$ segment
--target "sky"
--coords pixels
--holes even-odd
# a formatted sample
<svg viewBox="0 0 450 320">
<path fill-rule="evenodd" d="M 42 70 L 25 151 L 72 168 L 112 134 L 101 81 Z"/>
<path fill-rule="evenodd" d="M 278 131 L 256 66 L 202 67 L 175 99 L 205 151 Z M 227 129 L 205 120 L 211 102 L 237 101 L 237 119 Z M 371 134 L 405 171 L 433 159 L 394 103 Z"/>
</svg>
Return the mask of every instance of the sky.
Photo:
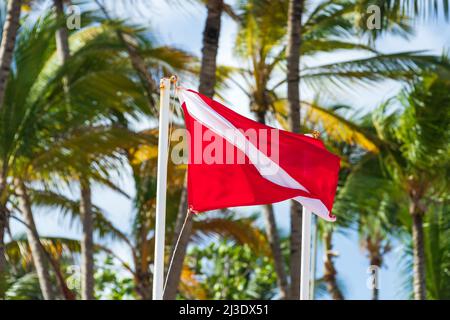
<svg viewBox="0 0 450 320">
<path fill-rule="evenodd" d="M 169 7 L 163 0 L 152 1 L 150 5 L 140 5 L 139 1 L 132 6 L 127 5 L 127 0 L 118 0 L 114 8 L 117 14 L 131 23 L 141 24 L 148 27 L 152 35 L 162 44 L 169 44 L 185 50 L 198 56 L 201 54 L 202 33 L 206 14 L 205 8 L 193 2 L 174 1 L 175 5 Z M 339 255 L 335 261 L 341 283 L 343 284 L 344 294 L 347 299 L 369 299 L 371 293 L 366 284 L 369 275 L 367 271 L 369 262 L 359 244 L 358 234 L 354 231 L 335 234 L 334 248 Z M 378 50 L 387 53 L 417 50 L 427 50 L 431 53 L 440 54 L 444 48 L 450 48 L 450 25 L 441 20 L 435 23 L 419 24 L 416 29 L 416 34 L 407 40 L 390 36 L 381 38 L 376 44 Z M 359 88 L 353 92 L 337 93 L 332 102 L 344 103 L 364 112 L 369 112 L 383 101 L 397 93 L 401 88 L 400 84 L 391 81 L 387 81 L 381 84 L 367 88 Z M 405 276 L 401 267 L 402 246 L 395 241 L 392 251 L 386 255 L 385 265 L 379 273 L 380 299 L 402 299 L 408 297 L 408 293 L 402 290 Z M 129 231 L 132 212 L 132 202 L 124 197 L 106 189 L 96 186 L 93 190 L 93 201 L 104 209 L 109 219 L 122 230 Z M 52 211 L 37 210 L 37 226 L 40 234 L 80 238 L 79 226 L 72 228 L 70 222 Z M 218 63 L 226 65 L 240 65 L 233 52 L 234 42 L 237 29 L 235 24 L 229 17 L 223 17 L 218 58 Z M 236 88 L 231 88 L 223 94 L 227 104 L 236 111 L 251 118 L 246 97 Z M 275 205 L 276 218 L 281 234 L 287 234 L 289 230 L 289 205 L 287 201 Z M 313 63 L 322 64 L 360 57 L 359 53 L 318 56 Z M 132 195 L 134 190 L 132 181 L 129 176 L 121 180 L 121 187 Z M 129 259 L 129 254 L 124 247 L 117 243 L 112 248 L 125 259 Z M 319 247 L 317 258 L 317 277 L 322 273 L 322 261 L 323 251 Z M 13 222 L 12 229 L 15 234 L 23 232 L 23 227 Z M 240 208 L 240 212 L 246 213 L 258 211 L 258 207 Z M 196 84 L 182 83 L 182 85 L 192 87 Z M 319 299 L 328 299 L 325 295 Z M 114 1 L 106 1 L 111 5 Z M 72 195 L 76 197 L 76 189 Z"/>
</svg>

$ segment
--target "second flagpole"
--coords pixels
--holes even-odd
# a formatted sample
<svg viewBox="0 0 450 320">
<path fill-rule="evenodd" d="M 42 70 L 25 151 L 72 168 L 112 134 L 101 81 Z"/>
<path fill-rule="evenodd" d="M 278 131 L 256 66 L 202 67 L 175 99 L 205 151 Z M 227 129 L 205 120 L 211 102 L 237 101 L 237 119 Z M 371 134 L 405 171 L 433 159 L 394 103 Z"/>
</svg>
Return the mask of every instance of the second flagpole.
<svg viewBox="0 0 450 320">
<path fill-rule="evenodd" d="M 303 206 L 302 217 L 302 240 L 301 263 L 301 270 L 300 293 L 300 300 L 310 300 L 310 278 L 311 256 L 310 258 L 311 250 L 311 222 L 312 214 L 310 210 Z"/>
<path fill-rule="evenodd" d="M 160 98 L 159 121 L 158 153 L 157 170 L 157 183 L 156 206 L 155 239 L 154 270 L 153 268 L 153 300 L 162 300 L 164 287 L 164 257 L 165 235 L 166 202 L 167 180 L 168 152 L 169 124 L 170 88 L 170 78 L 163 78 L 160 82 Z"/>
<path fill-rule="evenodd" d="M 311 234 L 312 216 L 312 212 L 303 205 L 302 214 L 302 236 L 301 249 L 302 247 L 301 256 L 301 268 L 300 291 L 300 300 L 309 300 L 314 299 L 314 296 L 311 296 L 311 281 L 314 282 L 315 275 L 313 272 L 313 279 L 311 279 Z M 314 130 L 312 134 L 305 134 L 308 136 L 313 138 L 318 139 L 320 135 L 320 131 Z"/>
</svg>

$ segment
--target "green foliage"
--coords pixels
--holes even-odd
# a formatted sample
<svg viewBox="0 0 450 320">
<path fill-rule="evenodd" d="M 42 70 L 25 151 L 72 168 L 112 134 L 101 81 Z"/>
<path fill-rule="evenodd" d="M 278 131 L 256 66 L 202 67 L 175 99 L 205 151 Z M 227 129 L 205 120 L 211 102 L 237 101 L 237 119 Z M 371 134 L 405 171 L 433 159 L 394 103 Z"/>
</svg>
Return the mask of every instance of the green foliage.
<svg viewBox="0 0 450 320">
<path fill-rule="evenodd" d="M 413 201 L 420 202 L 420 210 L 426 211 L 427 198 L 434 197 L 442 198 L 448 193 L 450 146 L 450 104 L 450 82 L 434 73 L 426 73 L 411 84 L 410 89 L 404 91 L 401 97 L 402 108 L 390 113 L 387 112 L 388 104 L 382 105 L 374 115 L 374 123 L 378 136 L 383 143 L 384 147 L 381 153 L 383 165 L 392 179 Z"/>
<path fill-rule="evenodd" d="M 108 256 L 102 261 L 104 262 L 97 261 L 96 265 L 95 282 L 95 292 L 98 299 L 116 300 L 135 299 L 134 286 L 133 279 L 126 274 L 122 274 L 121 269 L 114 264 L 112 257 Z"/>
<path fill-rule="evenodd" d="M 276 292 L 276 276 L 273 263 L 268 256 L 258 255 L 247 245 L 237 245 L 232 242 L 223 240 L 219 242 L 212 242 L 208 245 L 204 246 L 196 246 L 189 251 L 188 260 L 188 267 L 193 270 L 201 286 L 206 293 L 206 299 L 270 299 L 274 297 Z"/>
<path fill-rule="evenodd" d="M 430 206 L 424 217 L 424 232 L 425 254 L 426 281 L 427 299 L 434 300 L 446 300 L 450 299 L 450 230 L 450 225 L 449 204 L 448 203 L 436 203 Z M 411 270 L 413 266 L 412 240 L 410 234 L 405 234 L 402 239 L 405 244 L 403 252 L 400 258 L 400 264 L 402 279 L 402 285 L 401 290 L 412 299 L 412 287 L 413 279 Z"/>
<path fill-rule="evenodd" d="M 395 131 L 395 137 L 402 143 L 401 152 L 410 165 L 414 165 L 419 169 L 424 168 L 441 167 L 447 164 L 450 156 L 450 147 L 448 143 L 450 139 L 450 81 L 441 77 L 437 74 L 424 74 L 423 79 L 414 83 L 410 92 L 405 92 L 402 100 L 405 110 L 401 117 L 398 120 L 398 127 Z"/>
<path fill-rule="evenodd" d="M 428 299 L 441 300 L 450 300 L 450 216 L 449 205 L 448 204 L 440 204 L 432 206 L 430 211 L 427 216 L 424 229 L 426 249 L 426 283 Z"/>
<path fill-rule="evenodd" d="M 11 300 L 43 300 L 42 292 L 41 293 L 37 276 L 34 272 L 29 272 L 31 273 L 26 273 L 20 276 L 13 276 L 8 279 L 10 285 L 7 289 L 5 295 L 6 299 Z"/>
<path fill-rule="evenodd" d="M 449 285 L 448 268 L 448 221 L 444 212 L 447 208 L 449 190 L 448 179 L 449 175 L 450 135 L 450 115 L 448 106 L 450 106 L 450 84 L 448 80 L 433 73 L 425 73 L 413 81 L 400 97 L 401 106 L 393 112 L 388 113 L 389 102 L 384 104 L 373 114 L 373 122 L 382 147 L 377 160 L 370 160 L 375 166 L 368 166 L 369 162 L 363 163 L 353 178 L 354 186 L 348 185 L 354 205 L 362 204 L 360 210 L 368 209 L 379 215 L 376 220 L 369 216 L 361 222 L 361 230 L 374 234 L 374 229 L 397 237 L 406 242 L 407 247 L 404 267 L 411 271 L 412 265 L 410 258 L 413 248 L 411 242 L 411 215 L 424 215 L 424 259 L 426 266 L 425 278 L 428 298 L 440 299 L 445 296 L 445 290 Z M 364 185 L 373 187 L 375 191 L 373 194 L 379 196 L 378 204 L 358 199 L 366 197 L 368 191 Z M 410 289 L 412 281 L 408 276 L 406 288 Z M 370 200 L 378 198 L 374 195 Z"/>
</svg>

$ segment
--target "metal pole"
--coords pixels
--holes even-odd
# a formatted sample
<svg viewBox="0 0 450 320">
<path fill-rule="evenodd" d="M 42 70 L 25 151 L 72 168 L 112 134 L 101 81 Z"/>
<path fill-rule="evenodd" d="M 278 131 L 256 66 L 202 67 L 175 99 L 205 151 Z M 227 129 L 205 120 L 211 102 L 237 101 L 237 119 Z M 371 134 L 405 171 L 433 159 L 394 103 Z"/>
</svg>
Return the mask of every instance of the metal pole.
<svg viewBox="0 0 450 320">
<path fill-rule="evenodd" d="M 310 300 L 310 264 L 311 238 L 311 217 L 312 213 L 303 205 L 302 218 L 302 241 L 301 264 L 301 272 L 300 295 L 300 300 Z"/>
<path fill-rule="evenodd" d="M 164 258 L 165 236 L 166 201 L 167 181 L 168 149 L 169 115 L 170 91 L 170 81 L 167 77 L 160 80 L 160 99 L 159 122 L 158 154 L 157 171 L 157 184 L 156 207 L 155 240 L 155 251 L 153 277 L 153 300 L 163 300 L 164 276 Z"/>
<path fill-rule="evenodd" d="M 317 252 L 318 230 L 318 219 L 317 215 L 313 215 L 312 220 L 313 220 L 312 231 L 312 245 L 311 266 L 310 287 L 310 299 L 313 300 L 315 299 L 315 283 L 317 268 L 316 269 L 317 259 Z"/>
</svg>

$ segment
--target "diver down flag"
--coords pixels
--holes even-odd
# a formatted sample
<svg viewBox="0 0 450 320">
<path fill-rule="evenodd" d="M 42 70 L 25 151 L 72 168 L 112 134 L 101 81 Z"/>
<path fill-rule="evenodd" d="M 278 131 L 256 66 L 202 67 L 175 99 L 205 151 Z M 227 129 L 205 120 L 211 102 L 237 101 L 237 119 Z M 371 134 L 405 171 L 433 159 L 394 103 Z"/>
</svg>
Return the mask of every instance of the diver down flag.
<svg viewBox="0 0 450 320">
<path fill-rule="evenodd" d="M 300 202 L 305 207 L 325 220 L 334 221 L 335 217 L 331 213 L 337 186 L 340 163 L 339 157 L 329 152 L 321 141 L 310 136 L 297 134 L 267 126 L 242 116 L 218 102 L 193 91 L 178 87 L 177 91 L 184 113 L 188 139 L 188 174 L 187 178 L 188 194 L 188 206 L 191 211 L 198 212 L 231 207 L 268 204 L 290 199 Z"/>
</svg>

